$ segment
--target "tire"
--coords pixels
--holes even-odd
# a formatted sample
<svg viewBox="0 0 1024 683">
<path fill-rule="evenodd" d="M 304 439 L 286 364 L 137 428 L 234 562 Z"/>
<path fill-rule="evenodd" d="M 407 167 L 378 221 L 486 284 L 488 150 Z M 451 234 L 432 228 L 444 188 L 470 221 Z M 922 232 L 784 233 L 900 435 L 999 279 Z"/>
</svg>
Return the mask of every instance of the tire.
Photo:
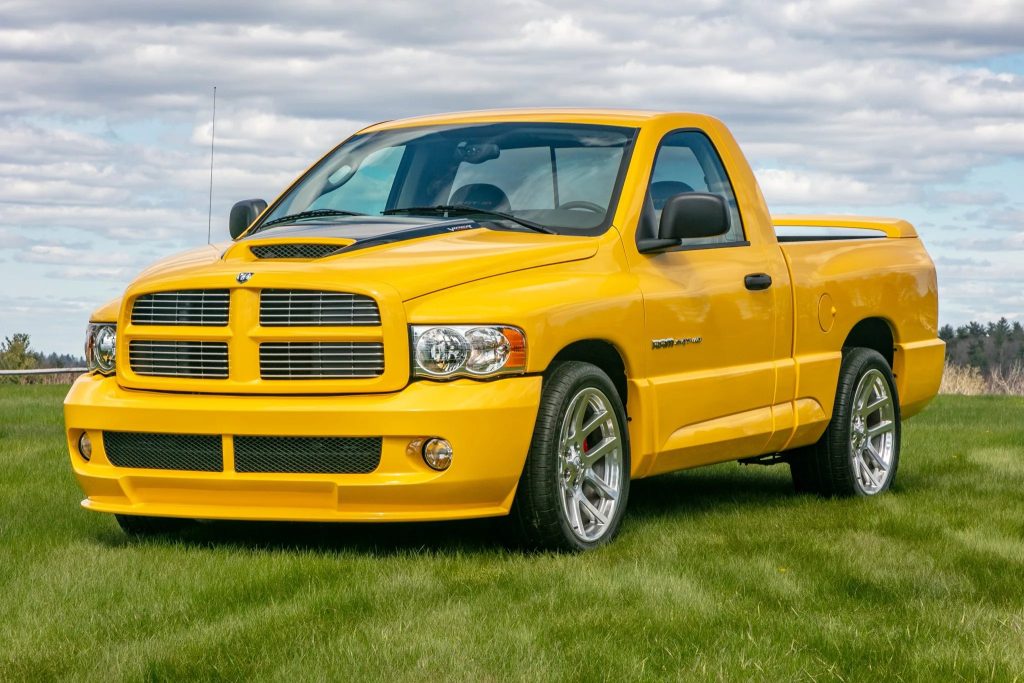
<svg viewBox="0 0 1024 683">
<path fill-rule="evenodd" d="M 195 525 L 195 520 L 178 518 L 128 515 L 115 514 L 115 518 L 124 533 L 130 536 L 139 537 L 146 537 L 177 534 Z"/>
<path fill-rule="evenodd" d="M 795 491 L 830 497 L 874 496 L 889 489 L 895 477 L 899 462 L 901 439 L 900 406 L 891 370 L 885 359 L 876 351 L 863 348 L 852 348 L 844 352 L 832 418 L 825 432 L 816 444 L 794 451 L 789 459 Z"/>
<path fill-rule="evenodd" d="M 516 540 L 530 548 L 564 551 L 587 551 L 608 542 L 617 534 L 627 502 L 630 478 L 630 457 L 626 414 L 615 386 L 604 372 L 593 364 L 571 361 L 553 365 L 546 375 L 532 441 L 509 517 Z"/>
</svg>

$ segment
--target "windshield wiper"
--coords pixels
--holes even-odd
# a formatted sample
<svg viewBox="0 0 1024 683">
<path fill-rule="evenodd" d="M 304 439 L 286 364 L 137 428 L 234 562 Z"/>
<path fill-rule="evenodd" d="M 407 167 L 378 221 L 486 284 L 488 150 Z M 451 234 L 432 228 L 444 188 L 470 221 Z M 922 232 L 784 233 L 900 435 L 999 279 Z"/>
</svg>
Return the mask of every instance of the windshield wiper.
<svg viewBox="0 0 1024 683">
<path fill-rule="evenodd" d="M 437 205 L 424 207 L 406 207 L 389 209 L 382 211 L 382 215 L 409 214 L 456 214 L 460 215 L 475 214 L 494 217 L 511 221 L 536 232 L 547 234 L 557 234 L 556 232 L 544 226 L 508 213 L 478 208 L 466 205 Z"/>
<path fill-rule="evenodd" d="M 273 225 L 310 218 L 332 216 L 357 216 L 366 215 L 356 212 L 331 209 L 314 209 L 288 215 L 266 222 L 259 226 L 257 231 Z"/>
</svg>

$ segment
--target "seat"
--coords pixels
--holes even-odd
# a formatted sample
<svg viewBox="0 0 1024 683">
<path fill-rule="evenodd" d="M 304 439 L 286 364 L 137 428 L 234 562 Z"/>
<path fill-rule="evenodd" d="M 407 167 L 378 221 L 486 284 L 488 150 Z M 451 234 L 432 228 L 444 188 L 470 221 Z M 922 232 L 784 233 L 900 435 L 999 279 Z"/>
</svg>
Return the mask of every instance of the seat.
<svg viewBox="0 0 1024 683">
<path fill-rule="evenodd" d="M 509 212 L 511 208 L 509 199 L 505 192 L 493 184 L 481 183 L 472 183 L 463 186 L 454 191 L 451 195 L 448 203 L 452 205 L 462 205 L 489 211 Z"/>
</svg>

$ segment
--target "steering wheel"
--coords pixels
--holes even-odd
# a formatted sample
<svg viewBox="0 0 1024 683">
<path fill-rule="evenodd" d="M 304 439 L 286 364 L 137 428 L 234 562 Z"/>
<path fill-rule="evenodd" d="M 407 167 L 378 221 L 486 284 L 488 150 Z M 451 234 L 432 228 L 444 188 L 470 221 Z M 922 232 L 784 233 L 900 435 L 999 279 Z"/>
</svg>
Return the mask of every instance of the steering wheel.
<svg viewBox="0 0 1024 683">
<path fill-rule="evenodd" d="M 569 210 L 576 209 L 581 209 L 604 215 L 608 209 L 593 202 L 582 200 L 573 200 L 561 204 L 556 208 Z"/>
</svg>

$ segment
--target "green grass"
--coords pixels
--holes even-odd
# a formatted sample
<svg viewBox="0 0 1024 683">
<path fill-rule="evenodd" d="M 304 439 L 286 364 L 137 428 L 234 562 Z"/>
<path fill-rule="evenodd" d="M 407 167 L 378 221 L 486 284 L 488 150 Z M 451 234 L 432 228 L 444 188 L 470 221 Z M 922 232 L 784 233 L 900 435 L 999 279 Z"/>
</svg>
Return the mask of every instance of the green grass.
<svg viewBox="0 0 1024 683">
<path fill-rule="evenodd" d="M 787 468 L 723 465 L 634 483 L 627 520 L 615 544 L 585 555 L 518 554 L 495 544 L 491 522 L 391 526 L 218 523 L 203 525 L 181 539 L 128 540 L 110 517 L 82 510 L 64 449 L 60 403 L 66 387 L 2 386 L 0 395 L 0 680 L 272 679 L 474 681 L 687 679 L 770 680 L 1020 680 L 1024 674 L 1024 399 L 940 397 L 925 414 L 905 424 L 903 460 L 895 491 L 878 499 L 830 501 L 792 494 Z"/>
</svg>

